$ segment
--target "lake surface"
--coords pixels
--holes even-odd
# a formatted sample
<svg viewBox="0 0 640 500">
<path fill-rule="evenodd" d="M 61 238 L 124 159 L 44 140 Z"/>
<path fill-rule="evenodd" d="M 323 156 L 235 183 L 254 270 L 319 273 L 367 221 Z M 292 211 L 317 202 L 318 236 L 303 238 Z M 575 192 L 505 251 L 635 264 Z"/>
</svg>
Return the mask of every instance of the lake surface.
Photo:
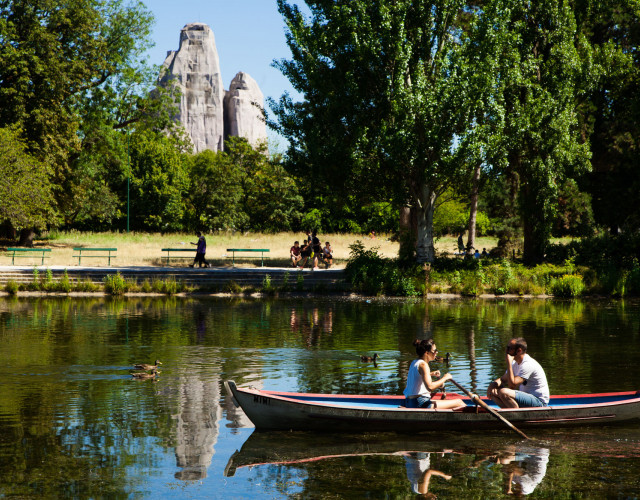
<svg viewBox="0 0 640 500">
<path fill-rule="evenodd" d="M 234 379 L 238 385 L 294 391 L 401 394 L 410 361 L 414 358 L 413 339 L 434 336 L 441 354 L 449 352 L 453 360 L 448 369 L 459 383 L 484 395 L 488 382 L 504 372 L 503 347 L 512 336 L 526 337 L 530 354 L 545 367 L 552 394 L 624 391 L 640 389 L 640 302 L 628 301 L 480 300 L 429 301 L 312 299 L 276 300 L 152 298 L 105 299 L 47 298 L 0 299 L 0 498 L 410 498 L 424 488 L 440 498 L 508 498 L 511 491 L 537 498 L 636 498 L 640 496 L 640 423 L 618 427 L 527 431 L 534 439 L 526 443 L 510 432 L 330 435 L 303 433 L 255 433 L 251 422 L 229 400 L 223 389 L 224 379 Z M 158 380 L 134 381 L 128 371 L 135 362 L 151 363 L 157 358 L 163 362 Z M 378 364 L 360 362 L 360 355 L 381 355 Z"/>
</svg>

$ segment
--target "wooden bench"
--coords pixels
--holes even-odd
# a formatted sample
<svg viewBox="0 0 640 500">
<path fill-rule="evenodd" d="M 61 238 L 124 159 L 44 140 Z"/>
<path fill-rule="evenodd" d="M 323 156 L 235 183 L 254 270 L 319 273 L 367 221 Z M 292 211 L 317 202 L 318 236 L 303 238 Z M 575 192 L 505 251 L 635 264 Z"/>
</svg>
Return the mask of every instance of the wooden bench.
<svg viewBox="0 0 640 500">
<path fill-rule="evenodd" d="M 81 258 L 108 258 L 108 266 L 112 265 L 111 264 L 111 259 L 116 257 L 115 252 L 117 252 L 117 248 L 105 248 L 83 247 L 76 247 L 72 250 L 78 254 L 71 256 L 78 259 L 78 265 L 81 265 Z M 100 254 L 95 254 L 96 252 L 100 252 Z"/>
<path fill-rule="evenodd" d="M 245 253 L 243 252 L 255 253 L 259 252 L 261 253 L 260 257 L 261 261 L 261 267 L 264 267 L 264 254 L 271 251 L 268 249 L 227 249 L 226 251 L 232 253 L 232 266 L 236 265 L 235 264 L 235 253 Z M 242 258 L 258 258 L 257 256 L 249 255 L 247 256 L 242 256 Z"/>
<path fill-rule="evenodd" d="M 51 249 L 47 248 L 15 248 L 9 247 L 6 252 L 11 253 L 12 262 L 11 265 L 14 265 L 15 258 L 41 258 L 41 265 L 44 265 L 44 258 L 50 258 Z"/>
<path fill-rule="evenodd" d="M 166 248 L 162 249 L 162 252 L 166 252 L 165 263 L 168 265 L 170 262 L 170 258 L 179 259 L 189 259 L 194 260 L 196 252 L 195 246 L 194 248 Z M 170 257 L 172 253 L 183 253 L 188 251 L 190 254 L 188 257 L 183 255 Z"/>
</svg>

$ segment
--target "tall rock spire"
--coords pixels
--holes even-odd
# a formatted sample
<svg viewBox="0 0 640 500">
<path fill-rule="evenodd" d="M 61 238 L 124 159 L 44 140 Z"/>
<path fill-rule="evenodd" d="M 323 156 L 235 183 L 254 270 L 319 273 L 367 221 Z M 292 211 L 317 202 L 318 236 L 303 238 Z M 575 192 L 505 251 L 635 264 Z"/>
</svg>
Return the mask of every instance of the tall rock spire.
<svg viewBox="0 0 640 500">
<path fill-rule="evenodd" d="M 249 74 L 242 72 L 238 72 L 232 81 L 224 99 L 225 119 L 225 137 L 233 136 L 246 138 L 252 146 L 257 146 L 261 142 L 266 142 L 267 138 L 266 131 L 266 125 L 264 117 L 264 97 L 256 81 Z"/>
<path fill-rule="evenodd" d="M 174 78 L 182 93 L 179 107 L 178 118 L 190 136 L 196 153 L 208 149 L 219 152 L 223 149 L 224 129 L 224 92 L 217 49 L 213 32 L 205 23 L 191 23 L 184 26 L 180 35 L 180 45 L 178 51 L 169 51 L 163 65 L 165 69 L 160 79 L 161 83 L 165 83 Z"/>
</svg>

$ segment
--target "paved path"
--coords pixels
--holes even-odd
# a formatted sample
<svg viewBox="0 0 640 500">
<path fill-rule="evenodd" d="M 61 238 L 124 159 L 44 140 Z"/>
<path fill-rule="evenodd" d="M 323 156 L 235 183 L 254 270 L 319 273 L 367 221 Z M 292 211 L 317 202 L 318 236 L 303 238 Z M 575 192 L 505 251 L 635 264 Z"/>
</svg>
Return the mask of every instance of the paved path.
<svg viewBox="0 0 640 500">
<path fill-rule="evenodd" d="M 155 267 L 143 266 L 121 267 L 50 266 L 0 266 L 0 288 L 4 288 L 7 281 L 13 280 L 19 283 L 28 283 L 34 280 L 34 268 L 38 269 L 39 278 L 44 278 L 49 269 L 54 280 L 60 279 L 65 271 L 72 280 L 90 280 L 97 284 L 101 284 L 105 276 L 119 273 L 124 277 L 135 280 L 139 283 L 148 280 L 173 278 L 195 286 L 221 286 L 231 281 L 243 286 L 260 287 L 268 274 L 273 285 L 281 285 L 286 277 L 293 290 L 297 288 L 298 276 L 302 275 L 302 286 L 305 291 L 321 286 L 327 289 L 344 289 L 344 269 L 299 270 L 295 269 L 262 267 L 258 268 L 199 268 L 177 267 Z"/>
</svg>

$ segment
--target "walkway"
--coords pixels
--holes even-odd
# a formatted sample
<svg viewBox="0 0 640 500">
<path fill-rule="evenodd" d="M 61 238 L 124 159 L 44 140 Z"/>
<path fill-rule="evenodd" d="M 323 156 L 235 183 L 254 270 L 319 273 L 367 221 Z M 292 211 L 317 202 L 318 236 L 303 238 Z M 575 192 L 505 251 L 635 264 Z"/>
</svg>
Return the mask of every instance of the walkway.
<svg viewBox="0 0 640 500">
<path fill-rule="evenodd" d="M 171 278 L 194 286 L 211 288 L 220 287 L 232 281 L 241 286 L 261 287 L 267 274 L 275 287 L 283 284 L 286 275 L 291 289 L 313 290 L 321 287 L 327 290 L 344 290 L 344 269 L 298 270 L 294 269 L 261 267 L 262 268 L 214 268 L 154 267 L 141 266 L 137 267 L 93 267 L 73 266 L 0 266 L 0 290 L 10 280 L 20 283 L 28 283 L 34 280 L 34 267 L 38 270 L 40 280 L 44 278 L 50 269 L 53 280 L 58 281 L 66 271 L 70 279 L 81 281 L 90 280 L 96 284 L 102 284 L 105 276 L 119 274 L 128 279 L 134 279 L 139 283 L 156 280 L 164 280 Z M 302 283 L 298 285 L 299 274 L 303 276 Z"/>
</svg>

